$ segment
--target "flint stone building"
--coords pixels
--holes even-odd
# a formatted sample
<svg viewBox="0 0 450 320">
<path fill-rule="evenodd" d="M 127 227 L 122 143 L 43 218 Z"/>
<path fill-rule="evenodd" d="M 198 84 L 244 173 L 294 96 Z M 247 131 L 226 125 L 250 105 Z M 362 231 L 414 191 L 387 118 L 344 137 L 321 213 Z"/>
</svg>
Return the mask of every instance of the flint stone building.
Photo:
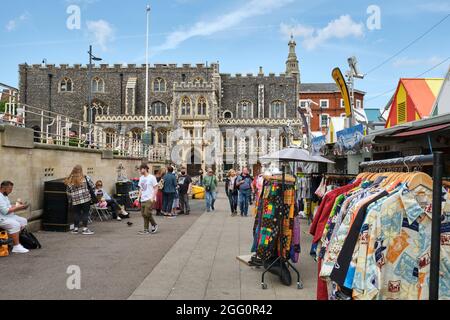
<svg viewBox="0 0 450 320">
<path fill-rule="evenodd" d="M 190 174 L 194 175 L 212 165 L 221 174 L 231 168 L 250 167 L 256 175 L 261 167 L 257 158 L 287 145 L 289 139 L 282 129 L 289 126 L 296 135 L 302 132 L 303 123 L 297 109 L 300 80 L 299 64 L 295 50 L 296 44 L 292 38 L 289 44 L 289 54 L 286 64 L 286 73 L 265 75 L 261 67 L 259 74 L 233 75 L 220 73 L 219 63 L 190 65 L 156 64 L 149 69 L 149 130 L 152 135 L 152 144 L 150 152 L 150 160 L 161 165 L 174 161 L 172 154 L 175 148 L 181 159 L 176 163 L 186 165 Z M 140 139 L 144 130 L 146 65 L 93 65 L 90 84 L 88 66 L 76 65 L 30 65 L 24 64 L 20 66 L 20 102 L 74 118 L 88 120 L 89 85 L 92 89 L 92 110 L 97 124 L 101 124 L 110 134 L 121 133 Z M 217 142 L 219 147 L 211 153 L 210 145 Z M 205 134 L 210 130 L 218 134 Z"/>
</svg>

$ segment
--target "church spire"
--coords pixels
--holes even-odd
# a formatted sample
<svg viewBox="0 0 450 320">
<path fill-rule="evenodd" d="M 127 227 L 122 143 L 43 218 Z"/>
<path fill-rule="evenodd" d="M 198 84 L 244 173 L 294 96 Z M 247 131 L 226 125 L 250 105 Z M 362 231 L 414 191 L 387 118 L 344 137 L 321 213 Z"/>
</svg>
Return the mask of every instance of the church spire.
<svg viewBox="0 0 450 320">
<path fill-rule="evenodd" d="M 296 42 L 295 42 L 293 34 L 291 34 L 291 38 L 289 42 L 289 53 L 288 58 L 286 62 L 286 74 L 289 75 L 297 76 L 298 78 L 298 82 L 300 82 L 300 72 L 299 63 L 296 52 Z"/>
</svg>

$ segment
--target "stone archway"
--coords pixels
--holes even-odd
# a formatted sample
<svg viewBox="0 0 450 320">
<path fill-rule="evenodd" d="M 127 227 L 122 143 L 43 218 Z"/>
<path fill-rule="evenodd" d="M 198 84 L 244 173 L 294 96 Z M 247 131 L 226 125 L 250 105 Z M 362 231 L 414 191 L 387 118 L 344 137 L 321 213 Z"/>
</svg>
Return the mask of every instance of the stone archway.
<svg viewBox="0 0 450 320">
<path fill-rule="evenodd" d="M 187 149 L 184 155 L 184 162 L 186 166 L 188 174 L 188 175 L 193 176 L 197 176 L 199 175 L 199 171 L 202 170 L 203 159 L 202 155 L 202 151 L 198 148 L 197 148 L 193 146 L 191 148 Z"/>
</svg>

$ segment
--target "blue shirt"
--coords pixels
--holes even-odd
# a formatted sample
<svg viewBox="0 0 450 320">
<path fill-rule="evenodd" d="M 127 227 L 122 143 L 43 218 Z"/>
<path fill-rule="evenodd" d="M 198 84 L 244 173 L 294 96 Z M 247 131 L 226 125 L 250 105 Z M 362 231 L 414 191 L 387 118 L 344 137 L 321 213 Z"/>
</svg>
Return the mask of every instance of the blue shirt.
<svg viewBox="0 0 450 320">
<path fill-rule="evenodd" d="M 9 210 L 12 206 L 8 197 L 3 195 L 4 194 L 0 194 L 0 214 L 6 216 L 9 214 Z"/>
<path fill-rule="evenodd" d="M 163 192 L 168 193 L 176 193 L 177 181 L 176 180 L 175 174 L 171 173 L 167 173 L 163 178 L 164 182 L 164 185 Z"/>
</svg>

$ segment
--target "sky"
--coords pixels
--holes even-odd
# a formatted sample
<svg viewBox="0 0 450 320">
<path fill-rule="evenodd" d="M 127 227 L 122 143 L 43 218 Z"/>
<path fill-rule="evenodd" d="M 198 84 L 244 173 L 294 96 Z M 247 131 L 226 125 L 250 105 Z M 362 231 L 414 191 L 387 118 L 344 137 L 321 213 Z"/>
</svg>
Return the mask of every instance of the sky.
<svg viewBox="0 0 450 320">
<path fill-rule="evenodd" d="M 14 86 L 18 86 L 18 67 L 19 63 L 38 64 L 45 60 L 50 64 L 87 64 L 89 43 L 94 46 L 94 54 L 102 58 L 104 63 L 143 64 L 145 59 L 146 7 L 150 3 L 150 63 L 220 63 L 220 71 L 224 73 L 257 73 L 261 65 L 266 73 L 284 73 L 290 34 L 294 34 L 297 43 L 297 53 L 300 63 L 302 82 L 332 82 L 331 73 L 333 68 L 340 67 L 344 73 L 348 68 L 347 58 L 357 56 L 360 73 L 365 74 L 365 79 L 356 81 L 356 88 L 366 92 L 366 108 L 384 108 L 397 85 L 399 78 L 415 77 L 427 71 L 422 77 L 443 77 L 450 66 L 450 0 L 370 0 L 313 0 L 135 0 L 49 0 L 43 1 L 21 0 L 1 0 L 0 21 L 0 82 Z M 421 37 L 428 30 L 441 21 L 441 23 Z"/>
</svg>

